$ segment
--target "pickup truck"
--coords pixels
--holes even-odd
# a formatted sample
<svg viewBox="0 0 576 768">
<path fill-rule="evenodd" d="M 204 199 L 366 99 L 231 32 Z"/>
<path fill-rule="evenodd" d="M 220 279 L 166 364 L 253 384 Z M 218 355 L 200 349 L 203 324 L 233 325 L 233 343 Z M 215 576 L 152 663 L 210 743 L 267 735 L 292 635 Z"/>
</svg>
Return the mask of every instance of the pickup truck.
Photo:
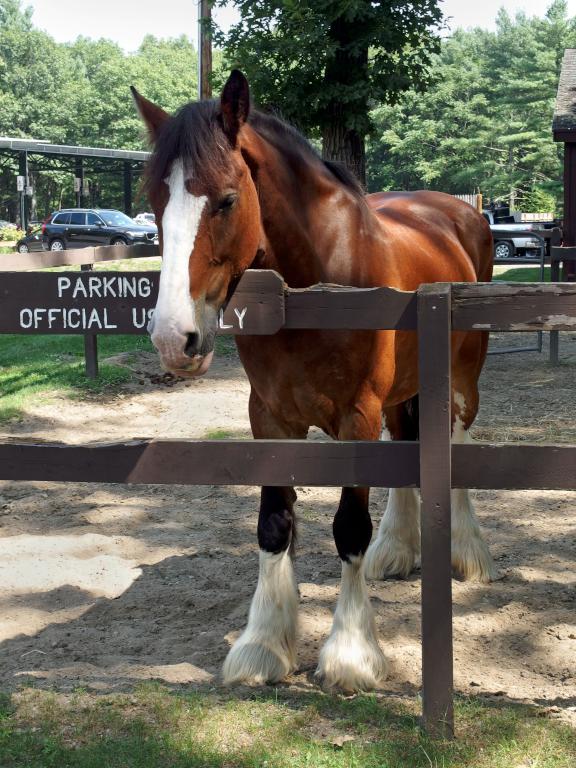
<svg viewBox="0 0 576 768">
<path fill-rule="evenodd" d="M 531 230 L 538 231 L 544 228 L 542 224 L 532 222 L 518 223 L 513 216 L 508 217 L 509 223 L 500 219 L 496 224 L 494 214 L 491 210 L 484 210 L 482 214 L 490 225 L 494 240 L 494 260 L 516 258 L 539 258 L 542 246 L 540 240 L 535 237 L 530 237 L 525 234 L 510 238 L 510 232 L 516 231 L 525 233 Z M 498 238 L 499 230 L 507 233 L 505 238 Z"/>
</svg>

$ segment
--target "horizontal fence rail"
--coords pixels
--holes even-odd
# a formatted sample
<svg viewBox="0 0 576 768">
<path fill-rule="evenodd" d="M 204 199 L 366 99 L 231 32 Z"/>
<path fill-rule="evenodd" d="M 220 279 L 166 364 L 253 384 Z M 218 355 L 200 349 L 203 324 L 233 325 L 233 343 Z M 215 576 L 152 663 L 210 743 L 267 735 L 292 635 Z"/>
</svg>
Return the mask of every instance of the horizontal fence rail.
<svg viewBox="0 0 576 768">
<path fill-rule="evenodd" d="M 419 442 L 374 442 L 263 440 L 225 440 L 207 441 L 185 440 L 133 440 L 121 443 L 68 445 L 53 443 L 11 442 L 0 444 L 0 480 L 29 481 L 55 481 L 134 484 L 231 485 L 389 487 L 420 487 Z M 490 444 L 478 443 L 451 446 L 452 488 L 567 490 L 573 489 L 576 483 L 576 445 Z"/>
<path fill-rule="evenodd" d="M 144 334 L 157 299 L 159 272 L 60 272 L 56 273 L 4 273 L 0 279 L 0 333 L 35 333 L 76 334 L 88 331 L 100 334 Z M 417 294 L 384 287 L 363 289 L 322 284 L 305 289 L 289 289 L 277 273 L 266 270 L 249 270 L 242 278 L 231 300 L 219 321 L 220 332 L 229 334 L 270 335 L 281 329 L 365 330 L 370 329 L 417 330 Z M 461 283 L 452 285 L 452 330 L 529 331 L 537 329 L 573 331 L 576 327 L 576 284 Z"/>
<path fill-rule="evenodd" d="M 574 330 L 576 326 L 576 283 L 539 284 L 515 283 L 465 283 L 453 285 L 452 320 L 452 330 L 526 331 L 535 330 Z"/>
<path fill-rule="evenodd" d="M 102 262 L 141 258 L 159 257 L 160 253 L 158 245 L 144 243 L 132 246 L 121 245 L 89 247 L 59 251 L 31 252 L 26 254 L 0 255 L 0 272 L 18 272 L 67 266 L 93 264 Z"/>
</svg>

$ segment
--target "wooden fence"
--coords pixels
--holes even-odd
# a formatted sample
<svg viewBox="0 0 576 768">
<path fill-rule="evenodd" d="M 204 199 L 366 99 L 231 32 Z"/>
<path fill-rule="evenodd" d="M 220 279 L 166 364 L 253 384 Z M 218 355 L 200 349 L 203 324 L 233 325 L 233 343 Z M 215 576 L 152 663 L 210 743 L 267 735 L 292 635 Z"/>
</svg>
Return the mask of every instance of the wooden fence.
<svg viewBox="0 0 576 768">
<path fill-rule="evenodd" d="M 18 481 L 73 481 L 140 484 L 421 487 L 423 723 L 431 734 L 450 736 L 453 732 L 452 686 L 453 682 L 451 571 L 451 488 L 524 489 L 574 489 L 576 485 L 576 447 L 517 444 L 486 444 L 450 445 L 450 342 L 452 330 L 524 331 L 529 330 L 574 330 L 576 323 L 576 284 L 423 284 L 416 293 L 384 288 L 360 289 L 323 285 L 301 290 L 288 289 L 274 272 L 248 271 L 242 279 L 220 323 L 223 334 L 270 334 L 282 329 L 392 329 L 416 331 L 419 339 L 420 442 L 362 442 L 137 440 L 124 443 L 75 446 L 10 442 L 0 445 L 0 479 Z M 132 310 L 146 310 L 152 306 L 152 292 L 142 297 L 134 280 L 153 279 L 148 273 L 65 273 L 4 275 L 0 278 L 0 333 L 79 333 L 75 326 L 79 316 L 90 332 L 92 311 L 98 312 L 98 333 L 131 332 Z M 32 306 L 32 297 L 42 299 L 42 306 Z M 119 275 L 129 282 L 118 284 Z"/>
<path fill-rule="evenodd" d="M 475 208 L 478 212 L 482 212 L 483 206 L 483 197 L 481 193 L 476 193 L 472 194 L 457 194 L 453 196 L 458 199 L 468 203 L 470 205 Z"/>
<path fill-rule="evenodd" d="M 159 247 L 150 243 L 134 246 L 106 246 L 57 252 L 42 252 L 26 254 L 18 254 L 0 257 L 0 272 L 18 272 L 48 268 L 80 265 L 83 271 L 91 271 L 96 263 L 134 258 L 147 258 L 159 256 Z M 538 264 L 540 268 L 540 282 L 545 280 L 545 264 L 552 263 L 553 267 L 552 280 L 559 280 L 559 275 L 554 274 L 554 261 L 551 256 L 552 250 L 562 254 L 566 249 L 556 247 L 562 242 L 561 229 L 555 228 L 550 230 L 528 231 L 522 232 L 502 230 L 498 234 L 503 237 L 535 236 L 542 244 L 540 255 L 537 259 L 525 259 L 519 258 L 498 260 L 497 264 Z M 156 272 L 144 276 L 149 280 L 150 292 L 149 297 L 139 296 L 140 299 L 149 298 L 147 302 L 141 302 L 131 309 L 135 312 L 139 312 L 139 321 L 129 324 L 124 317 L 123 330 L 116 332 L 131 333 L 145 333 L 147 323 L 143 322 L 144 312 L 149 313 L 153 309 L 158 288 L 158 276 Z M 98 347 L 97 338 L 100 332 L 98 316 L 94 316 L 92 323 L 92 332 L 84 331 L 84 350 L 86 374 L 91 378 L 98 377 Z M 489 354 L 503 354 L 515 352 L 542 352 L 543 344 L 543 332 L 538 330 L 536 346 L 514 346 L 489 350 Z M 552 332 L 550 336 L 550 361 L 554 364 L 558 364 L 558 332 Z M 81 325 L 75 312 L 72 312 L 72 326 L 67 330 L 61 324 L 60 333 L 72 332 Z M 50 284 L 44 278 L 40 278 L 45 288 Z M 42 295 L 42 291 L 36 289 L 36 295 Z M 29 332 L 36 332 L 32 326 Z"/>
</svg>

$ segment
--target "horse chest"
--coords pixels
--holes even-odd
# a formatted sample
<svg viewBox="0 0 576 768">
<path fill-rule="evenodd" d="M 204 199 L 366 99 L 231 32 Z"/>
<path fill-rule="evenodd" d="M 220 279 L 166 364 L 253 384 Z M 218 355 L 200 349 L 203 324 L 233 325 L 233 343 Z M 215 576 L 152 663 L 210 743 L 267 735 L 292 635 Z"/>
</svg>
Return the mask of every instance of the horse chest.
<svg viewBox="0 0 576 768">
<path fill-rule="evenodd" d="M 339 332 L 289 331 L 280 333 L 273 337 L 236 337 L 241 359 L 251 384 L 262 400 L 275 413 L 293 412 L 303 421 L 325 428 L 357 401 L 368 388 L 383 398 L 392 381 L 394 368 L 392 339 L 389 334 L 376 334 L 372 332 Z"/>
</svg>

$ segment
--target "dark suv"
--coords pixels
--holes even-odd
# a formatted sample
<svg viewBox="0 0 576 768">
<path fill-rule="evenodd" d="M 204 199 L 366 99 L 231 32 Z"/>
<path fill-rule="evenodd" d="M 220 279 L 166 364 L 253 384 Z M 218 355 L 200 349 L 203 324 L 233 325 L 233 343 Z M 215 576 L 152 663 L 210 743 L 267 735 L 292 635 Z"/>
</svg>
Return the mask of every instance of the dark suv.
<svg viewBox="0 0 576 768">
<path fill-rule="evenodd" d="M 71 249 L 89 246 L 146 243 L 158 243 L 158 233 L 156 225 L 140 225 L 120 211 L 105 209 L 63 209 L 52 214 L 42 227 L 44 247 L 52 251 Z"/>
</svg>

